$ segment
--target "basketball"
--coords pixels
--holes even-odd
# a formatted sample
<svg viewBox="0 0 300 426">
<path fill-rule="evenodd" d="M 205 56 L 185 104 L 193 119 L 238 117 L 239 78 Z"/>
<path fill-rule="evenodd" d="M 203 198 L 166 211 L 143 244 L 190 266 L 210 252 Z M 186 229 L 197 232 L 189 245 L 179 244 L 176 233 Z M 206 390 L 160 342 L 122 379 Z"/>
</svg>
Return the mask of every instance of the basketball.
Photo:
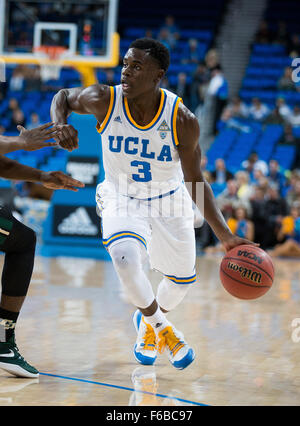
<svg viewBox="0 0 300 426">
<path fill-rule="evenodd" d="M 271 258 L 265 251 L 258 247 L 250 245 L 240 245 L 227 252 L 223 258 L 220 267 L 220 278 L 224 287 L 231 295 L 240 299 L 256 299 L 264 295 L 271 287 L 273 283 L 274 273 L 274 267 Z"/>
</svg>

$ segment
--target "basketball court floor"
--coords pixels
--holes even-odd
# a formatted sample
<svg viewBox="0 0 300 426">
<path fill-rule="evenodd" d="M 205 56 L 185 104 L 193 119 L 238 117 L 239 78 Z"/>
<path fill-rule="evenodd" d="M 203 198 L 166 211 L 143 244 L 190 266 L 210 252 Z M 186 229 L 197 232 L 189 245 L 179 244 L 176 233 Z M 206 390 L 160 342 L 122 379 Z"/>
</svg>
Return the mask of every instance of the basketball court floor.
<svg viewBox="0 0 300 426">
<path fill-rule="evenodd" d="M 193 364 L 183 371 L 176 371 L 169 362 L 165 354 L 160 355 L 155 368 L 139 366 L 134 359 L 132 349 L 136 335 L 131 319 L 134 309 L 124 298 L 111 262 L 88 259 L 60 257 L 55 258 L 37 257 L 30 292 L 21 315 L 17 332 L 17 342 L 23 356 L 41 371 L 39 379 L 25 379 L 15 378 L 4 371 L 0 371 L 0 406 L 27 405 L 125 406 L 146 405 L 164 406 L 221 405 L 300 405 L 300 318 L 300 273 L 299 260 L 275 260 L 276 276 L 272 289 L 262 298 L 252 301 L 238 300 L 226 293 L 219 281 L 218 272 L 221 256 L 215 255 L 197 257 L 198 280 L 180 307 L 169 315 L 169 319 L 184 333 L 187 340 L 196 350 L 197 356 Z M 150 271 L 150 276 L 155 289 L 160 279 L 160 274 Z"/>
</svg>

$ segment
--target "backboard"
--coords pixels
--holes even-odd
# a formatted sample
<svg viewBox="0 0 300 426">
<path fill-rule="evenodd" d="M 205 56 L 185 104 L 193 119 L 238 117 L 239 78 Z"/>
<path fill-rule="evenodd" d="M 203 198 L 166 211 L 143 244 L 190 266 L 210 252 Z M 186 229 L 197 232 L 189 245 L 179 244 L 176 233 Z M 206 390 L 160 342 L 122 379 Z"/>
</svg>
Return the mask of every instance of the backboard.
<svg viewBox="0 0 300 426">
<path fill-rule="evenodd" d="M 21 2 L 13 0 L 0 0 L 0 60 L 6 63 L 31 64 L 52 63 L 56 58 L 51 58 L 47 55 L 41 55 L 41 46 L 52 46 L 61 47 L 64 51 L 60 58 L 60 62 L 65 66 L 83 67 L 112 67 L 118 65 L 119 57 L 119 38 L 116 31 L 117 19 L 118 0 L 49 0 L 25 0 Z"/>
</svg>

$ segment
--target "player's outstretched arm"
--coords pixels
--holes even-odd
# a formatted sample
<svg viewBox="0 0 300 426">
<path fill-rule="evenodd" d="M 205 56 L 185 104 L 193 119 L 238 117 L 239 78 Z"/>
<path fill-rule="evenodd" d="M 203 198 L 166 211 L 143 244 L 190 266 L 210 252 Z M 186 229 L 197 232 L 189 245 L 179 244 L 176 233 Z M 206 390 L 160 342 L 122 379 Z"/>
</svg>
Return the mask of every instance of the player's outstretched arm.
<svg viewBox="0 0 300 426">
<path fill-rule="evenodd" d="M 21 180 L 31 182 L 35 182 L 40 183 L 44 186 L 51 189 L 66 189 L 74 191 L 79 190 L 76 188 L 83 188 L 85 185 L 81 182 L 59 171 L 51 172 L 44 172 L 38 169 L 26 166 L 22 164 L 3 156 L 0 156 L 0 177 L 12 180 Z"/>
<path fill-rule="evenodd" d="M 1 155 L 9 153 L 14 151 L 21 150 L 32 151 L 40 149 L 46 147 L 51 147 L 59 145 L 57 142 L 45 142 L 58 136 L 61 131 L 51 122 L 50 122 L 31 130 L 27 130 L 22 126 L 16 126 L 20 133 L 19 136 L 6 136 L 0 135 L 0 153 Z"/>
<path fill-rule="evenodd" d="M 61 132 L 61 134 L 56 137 L 56 140 L 62 148 L 71 151 L 78 148 L 78 132 L 73 126 L 68 124 L 67 120 L 70 114 L 73 112 L 80 114 L 93 114 L 101 124 L 104 119 L 109 108 L 110 96 L 110 90 L 108 86 L 97 84 L 84 88 L 80 87 L 78 88 L 62 89 L 53 98 L 50 111 L 51 118 L 58 126 Z"/>
<path fill-rule="evenodd" d="M 178 150 L 185 181 L 193 200 L 199 209 L 217 237 L 224 246 L 226 250 L 230 249 L 241 244 L 254 244 L 253 242 L 238 237 L 232 234 L 221 212 L 216 203 L 211 187 L 205 179 L 202 173 L 200 165 L 201 161 L 201 149 L 199 144 L 200 128 L 196 118 L 185 106 L 181 104 L 178 111 L 177 124 L 177 131 L 179 143 Z M 203 190 L 203 196 L 198 199 L 197 194 Z M 199 183 L 201 186 L 199 189 Z"/>
</svg>

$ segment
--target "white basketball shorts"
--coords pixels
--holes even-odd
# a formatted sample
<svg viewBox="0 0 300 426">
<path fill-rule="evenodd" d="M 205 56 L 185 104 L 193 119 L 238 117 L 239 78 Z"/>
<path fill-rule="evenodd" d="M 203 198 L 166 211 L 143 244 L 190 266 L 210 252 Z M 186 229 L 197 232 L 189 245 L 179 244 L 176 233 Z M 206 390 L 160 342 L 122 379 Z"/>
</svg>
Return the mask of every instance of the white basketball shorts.
<svg viewBox="0 0 300 426">
<path fill-rule="evenodd" d="M 195 264 L 196 252 L 194 226 L 194 214 L 192 200 L 184 184 L 175 190 L 161 196 L 142 200 L 119 194 L 110 182 L 105 181 L 97 186 L 96 197 L 98 211 L 102 219 L 102 233 L 103 243 L 108 252 L 113 245 L 125 240 L 134 239 L 140 243 L 147 251 L 152 269 L 159 271 L 176 284 L 190 284 L 196 281 Z"/>
</svg>

